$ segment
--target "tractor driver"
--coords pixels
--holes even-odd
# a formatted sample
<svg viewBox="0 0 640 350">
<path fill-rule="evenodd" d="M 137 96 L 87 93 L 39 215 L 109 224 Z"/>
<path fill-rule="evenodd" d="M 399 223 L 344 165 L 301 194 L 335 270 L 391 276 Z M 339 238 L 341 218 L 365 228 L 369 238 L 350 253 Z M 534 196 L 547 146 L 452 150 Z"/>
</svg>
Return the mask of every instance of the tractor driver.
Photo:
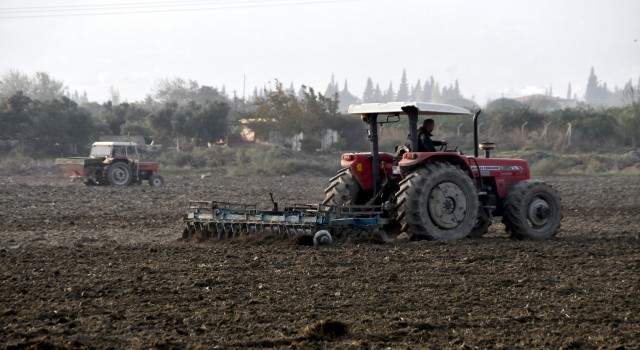
<svg viewBox="0 0 640 350">
<path fill-rule="evenodd" d="M 432 134 L 433 129 L 435 124 L 433 119 L 425 119 L 422 125 L 418 130 L 418 152 L 436 152 L 436 146 L 448 145 L 446 140 L 431 140 Z"/>
</svg>

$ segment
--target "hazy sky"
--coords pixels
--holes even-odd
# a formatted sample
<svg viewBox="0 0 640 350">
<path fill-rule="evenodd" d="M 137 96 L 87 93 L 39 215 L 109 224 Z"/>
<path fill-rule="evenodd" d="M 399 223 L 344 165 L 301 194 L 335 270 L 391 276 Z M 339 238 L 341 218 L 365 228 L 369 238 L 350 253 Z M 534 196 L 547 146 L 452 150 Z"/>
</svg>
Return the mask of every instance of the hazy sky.
<svg viewBox="0 0 640 350">
<path fill-rule="evenodd" d="M 302 83 L 323 93 L 333 74 L 341 88 L 347 79 L 351 93 L 361 97 L 368 76 L 384 90 L 392 82 L 396 91 L 404 68 L 410 85 L 432 76 L 441 84 L 448 85 L 458 79 L 463 95 L 483 104 L 502 95 L 512 97 L 553 89 L 554 95 L 565 98 L 569 82 L 578 97 L 583 97 L 590 68 L 594 67 L 599 79 L 608 83 L 609 88 L 621 87 L 631 78 L 636 85 L 640 76 L 640 0 L 485 0 L 422 1 L 416 0 L 355 0 L 347 1 L 317 0 L 173 0 L 74 0 L 0 0 L 0 75 L 14 68 L 28 74 L 43 70 L 67 85 L 71 91 L 86 91 L 90 100 L 107 101 L 111 85 L 118 90 L 122 101 L 139 101 L 151 93 L 158 79 L 179 77 L 220 88 L 224 85 L 228 94 L 251 94 L 255 86 L 268 88 L 278 78 L 287 88 L 292 82 L 297 89 Z"/>
</svg>

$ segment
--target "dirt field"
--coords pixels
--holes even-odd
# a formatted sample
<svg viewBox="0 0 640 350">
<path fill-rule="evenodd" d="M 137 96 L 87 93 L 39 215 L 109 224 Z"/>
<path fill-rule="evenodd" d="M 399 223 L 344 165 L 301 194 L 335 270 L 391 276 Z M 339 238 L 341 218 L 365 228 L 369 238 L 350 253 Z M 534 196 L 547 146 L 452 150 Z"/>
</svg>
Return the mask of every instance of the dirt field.
<svg viewBox="0 0 640 350">
<path fill-rule="evenodd" d="M 0 178 L 0 341 L 3 348 L 296 348 L 570 349 L 640 349 L 640 176 L 544 178 L 561 192 L 565 216 L 559 236 L 545 242 L 515 241 L 502 234 L 502 225 L 495 222 L 486 238 L 448 242 L 395 242 L 385 245 L 343 243 L 317 248 L 266 239 L 209 244 L 178 243 L 182 228 L 180 217 L 186 212 L 189 199 L 215 199 L 263 204 L 268 208 L 270 190 L 281 204 L 321 201 L 327 178 L 201 178 L 168 175 L 165 188 L 142 186 L 125 188 L 89 187 L 54 176 Z"/>
</svg>

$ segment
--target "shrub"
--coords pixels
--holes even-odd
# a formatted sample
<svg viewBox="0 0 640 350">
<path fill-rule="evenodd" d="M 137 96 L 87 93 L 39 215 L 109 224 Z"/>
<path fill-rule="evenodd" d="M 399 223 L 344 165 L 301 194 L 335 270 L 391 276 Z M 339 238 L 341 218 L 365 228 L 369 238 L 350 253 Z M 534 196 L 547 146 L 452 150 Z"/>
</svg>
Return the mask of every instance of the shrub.
<svg viewBox="0 0 640 350">
<path fill-rule="evenodd" d="M 561 173 L 563 171 L 567 170 L 569 163 L 565 160 L 561 158 L 555 157 L 548 157 L 540 160 L 530 165 L 532 175 L 541 176 L 547 176 Z"/>
<path fill-rule="evenodd" d="M 607 172 L 609 168 L 601 157 L 593 155 L 586 155 L 584 161 L 584 172 L 591 174 Z"/>
<path fill-rule="evenodd" d="M 32 158 L 21 153 L 10 153 L 0 158 L 0 175 L 10 175 L 23 174 L 34 168 L 38 167 L 37 161 Z"/>
</svg>

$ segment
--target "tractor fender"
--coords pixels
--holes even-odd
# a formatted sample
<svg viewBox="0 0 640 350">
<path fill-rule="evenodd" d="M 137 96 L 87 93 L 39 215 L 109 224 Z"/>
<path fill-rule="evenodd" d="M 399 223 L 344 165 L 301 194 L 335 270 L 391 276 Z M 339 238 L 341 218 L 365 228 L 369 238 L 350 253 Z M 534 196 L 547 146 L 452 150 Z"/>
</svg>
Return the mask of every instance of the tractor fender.
<svg viewBox="0 0 640 350">
<path fill-rule="evenodd" d="M 373 190 L 373 180 L 371 160 L 372 158 L 371 153 L 363 152 L 361 153 L 347 153 L 342 155 L 341 162 L 341 166 L 344 168 L 349 169 L 356 179 L 362 190 Z M 392 165 L 396 158 L 392 153 L 380 152 L 379 155 L 380 164 L 385 163 L 384 171 L 388 174 L 392 174 Z"/>
<path fill-rule="evenodd" d="M 430 163 L 450 163 L 458 166 L 473 179 L 474 175 L 466 157 L 457 152 L 406 152 L 398 164 L 402 175 L 404 177 L 411 172 L 419 165 Z"/>
</svg>

